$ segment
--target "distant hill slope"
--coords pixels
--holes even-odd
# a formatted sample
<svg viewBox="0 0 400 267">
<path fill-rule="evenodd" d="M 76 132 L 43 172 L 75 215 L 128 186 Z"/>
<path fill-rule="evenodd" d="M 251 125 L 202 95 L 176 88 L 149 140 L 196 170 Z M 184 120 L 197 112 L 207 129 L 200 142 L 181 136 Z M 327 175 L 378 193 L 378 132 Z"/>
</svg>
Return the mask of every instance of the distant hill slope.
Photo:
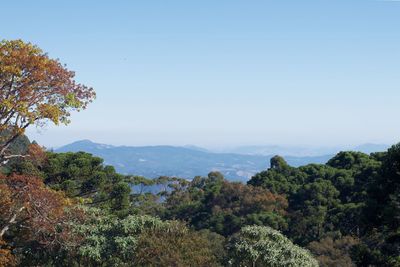
<svg viewBox="0 0 400 267">
<path fill-rule="evenodd" d="M 217 170 L 223 173 L 227 179 L 244 181 L 249 179 L 254 174 L 269 167 L 269 161 L 272 156 L 246 155 L 227 153 L 214 153 L 201 150 L 197 148 L 166 146 L 150 146 L 138 147 L 116 146 L 94 143 L 88 140 L 83 140 L 67 145 L 55 150 L 55 152 L 73 152 L 84 151 L 100 157 L 104 159 L 106 164 L 114 166 L 119 173 L 128 174 L 140 175 L 151 178 L 162 176 L 175 176 L 190 179 L 197 175 L 206 175 L 211 171 Z M 325 163 L 332 155 L 312 157 L 285 157 L 289 164 L 296 166 L 304 165 L 310 163 Z"/>
</svg>

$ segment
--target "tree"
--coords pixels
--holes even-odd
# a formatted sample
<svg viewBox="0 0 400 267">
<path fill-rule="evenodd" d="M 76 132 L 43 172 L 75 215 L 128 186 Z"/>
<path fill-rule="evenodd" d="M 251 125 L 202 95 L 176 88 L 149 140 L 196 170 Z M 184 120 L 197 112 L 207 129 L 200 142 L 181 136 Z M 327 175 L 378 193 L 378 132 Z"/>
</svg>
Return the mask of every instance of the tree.
<svg viewBox="0 0 400 267">
<path fill-rule="evenodd" d="M 353 237 L 349 236 L 345 236 L 340 238 L 334 239 L 330 237 L 323 238 L 319 241 L 314 241 L 309 244 L 308 248 L 316 257 L 319 262 L 321 267 L 334 267 L 338 266 L 343 267 L 356 267 L 355 263 L 351 260 L 351 249 L 361 241 Z"/>
<path fill-rule="evenodd" d="M 102 208 L 111 210 L 122 214 L 126 212 L 130 205 L 129 200 L 131 190 L 127 180 L 123 175 L 116 173 L 114 166 L 103 166 L 103 159 L 93 156 L 89 153 L 81 152 L 74 153 L 70 152 L 66 153 L 54 153 L 48 152 L 46 161 L 42 168 L 43 175 L 45 184 L 56 190 L 63 190 L 68 197 L 79 197 L 89 199 L 92 205 Z"/>
<path fill-rule="evenodd" d="M 219 266 L 215 253 L 223 253 L 223 251 L 213 251 L 213 245 L 204 232 L 197 232 L 190 230 L 182 223 L 169 223 L 170 225 L 167 232 L 165 229 L 150 229 L 143 232 L 138 241 L 134 266 L 174 266 L 178 267 L 193 266 Z"/>
<path fill-rule="evenodd" d="M 289 166 L 283 158 L 279 156 L 274 156 L 270 161 L 270 166 L 271 166 L 268 170 L 258 173 L 251 178 L 248 182 L 249 185 L 258 186 L 264 187 L 274 193 L 281 194 L 292 194 L 296 192 L 305 181 L 305 175 L 303 174 L 296 168 Z"/>
<path fill-rule="evenodd" d="M 0 220 L 0 262 L 11 255 L 6 252 L 18 248 L 20 265 L 27 266 L 22 261 L 31 264 L 38 263 L 53 258 L 53 259 L 60 258 L 61 252 L 74 243 L 75 236 L 71 234 L 71 225 L 76 223 L 75 218 L 78 218 L 79 211 L 75 209 L 71 200 L 67 199 L 60 193 L 45 187 L 41 179 L 34 177 L 15 175 L 8 176 L 0 176 L 0 209 L 1 213 Z"/>
<path fill-rule="evenodd" d="M 296 210 L 291 215 L 291 220 L 289 229 L 292 238 L 298 242 L 305 243 L 320 239 L 322 235 L 330 226 L 330 217 L 328 216 L 331 210 L 339 204 L 339 200 L 337 198 L 339 193 L 329 180 L 317 179 L 316 181 L 304 185 L 293 198 L 292 202 L 292 209 Z"/>
<path fill-rule="evenodd" d="M 365 262 L 369 264 L 377 262 L 382 266 L 400 266 L 400 173 L 400 144 L 397 144 L 388 149 L 387 153 L 382 158 L 382 165 L 377 178 L 370 185 L 368 192 L 369 197 L 364 212 L 364 219 L 368 232 L 363 239 L 365 245 L 358 246 L 356 256 L 358 262 Z M 375 255 L 371 258 L 369 255 Z"/>
<path fill-rule="evenodd" d="M 2 215 L 0 219 L 0 239 L 14 226 L 19 227 L 24 225 L 24 228 L 30 227 L 37 228 L 34 234 L 41 238 L 47 238 L 54 234 L 55 238 L 57 231 L 54 224 L 63 214 L 65 205 L 68 203 L 61 194 L 46 188 L 40 179 L 33 177 L 13 175 L 9 177 L 0 176 L 0 186 L 1 204 Z M 45 236 L 40 230 L 47 231 Z M 45 239 L 41 242 L 48 242 Z M 48 232 L 53 230 L 53 233 Z"/>
<path fill-rule="evenodd" d="M 140 195 L 144 193 L 145 188 L 151 186 L 155 184 L 155 180 L 146 178 L 142 176 L 130 176 L 129 179 L 130 182 L 133 186 L 133 190 L 132 190 L 134 194 Z"/>
<path fill-rule="evenodd" d="M 8 159 L 24 155 L 11 155 L 8 150 L 10 145 L 20 136 L 24 133 L 25 129 L 31 125 L 43 126 L 46 122 L 50 121 L 57 125 L 62 124 L 69 124 L 70 111 L 79 111 L 85 108 L 95 97 L 95 93 L 92 88 L 86 86 L 78 83 L 74 79 L 75 73 L 69 70 L 56 59 L 52 59 L 38 47 L 32 44 L 23 42 L 22 40 L 16 40 L 10 41 L 4 40 L 0 42 L 0 132 L 7 133 L 1 135 L 0 142 L 0 165 L 7 161 Z"/>
<path fill-rule="evenodd" d="M 166 218 L 171 219 L 179 219 L 184 220 L 197 229 L 208 229 L 224 236 L 228 236 L 239 230 L 242 226 L 255 224 L 262 225 L 267 225 L 278 229 L 282 229 L 286 228 L 285 211 L 288 205 L 285 197 L 281 195 L 271 193 L 269 190 L 259 187 L 226 181 L 220 173 L 212 172 L 205 178 L 196 178 L 183 190 L 173 191 L 166 200 Z"/>
<path fill-rule="evenodd" d="M 136 260 L 136 252 L 140 236 L 145 230 L 154 231 L 160 228 L 160 232 L 170 232 L 170 228 L 175 224 L 172 222 L 164 222 L 156 218 L 148 216 L 134 216 L 130 215 L 122 219 L 112 215 L 108 214 L 101 210 L 93 208 L 85 208 L 85 219 L 81 224 L 77 224 L 73 226 L 74 235 L 80 237 L 82 241 L 79 246 L 75 247 L 76 260 L 88 266 L 132 266 L 132 262 Z"/>
<path fill-rule="evenodd" d="M 371 186 L 370 191 L 374 201 L 376 201 L 378 208 L 377 212 L 378 220 L 384 223 L 386 227 L 394 231 L 400 231 L 400 142 L 399 144 L 392 146 L 388 151 L 382 165 L 381 174 L 374 185 Z"/>
<path fill-rule="evenodd" d="M 240 230 L 240 232 L 232 237 L 229 242 L 228 249 L 230 260 L 230 264 L 234 266 L 254 266 L 291 267 L 299 266 L 310 267 L 318 266 L 318 262 L 312 257 L 310 252 L 302 248 L 295 245 L 287 238 L 279 232 L 269 227 L 259 226 L 246 226 Z"/>
<path fill-rule="evenodd" d="M 130 205 L 130 197 L 131 189 L 129 185 L 125 182 L 120 182 L 113 186 L 111 193 L 110 191 L 111 207 L 111 209 L 118 212 L 115 212 L 121 216 L 128 214 L 128 210 Z"/>
</svg>

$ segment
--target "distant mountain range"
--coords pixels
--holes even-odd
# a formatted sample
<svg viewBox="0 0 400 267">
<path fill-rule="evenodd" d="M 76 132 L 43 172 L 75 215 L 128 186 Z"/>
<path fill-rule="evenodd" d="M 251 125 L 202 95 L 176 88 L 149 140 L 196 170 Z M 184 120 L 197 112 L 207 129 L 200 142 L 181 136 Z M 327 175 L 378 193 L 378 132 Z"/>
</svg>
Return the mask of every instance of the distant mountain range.
<svg viewBox="0 0 400 267">
<path fill-rule="evenodd" d="M 360 151 L 368 154 L 373 152 L 384 151 L 388 149 L 390 145 L 380 144 L 365 144 L 354 147 L 318 147 L 296 146 L 285 146 L 271 145 L 259 146 L 243 146 L 230 148 L 220 149 L 213 152 L 230 153 L 252 155 L 281 155 L 286 156 L 305 157 L 325 155 L 332 155 L 345 150 Z"/>
<path fill-rule="evenodd" d="M 55 152 L 73 152 L 84 151 L 100 157 L 105 160 L 105 164 L 114 166 L 118 172 L 125 174 L 140 175 L 151 178 L 155 178 L 161 176 L 173 176 L 190 179 L 198 175 L 205 176 L 211 171 L 220 171 L 228 179 L 232 180 L 245 181 L 258 172 L 269 168 L 269 161 L 271 157 L 277 154 L 284 155 L 287 153 L 275 153 L 278 152 L 285 152 L 284 150 L 270 149 L 260 153 L 260 147 L 254 147 L 258 149 L 238 149 L 236 153 L 219 153 L 211 152 L 205 149 L 193 146 L 178 147 L 174 146 L 143 146 L 139 147 L 127 146 L 117 146 L 95 143 L 88 140 L 81 140 L 62 147 L 55 150 Z M 286 161 L 293 166 L 299 166 L 311 163 L 326 163 L 334 154 L 334 153 L 324 155 L 308 156 L 285 156 Z M 378 147 L 367 146 L 362 149 L 373 149 L 382 150 Z M 270 154 L 264 154 L 268 151 L 272 151 Z"/>
</svg>

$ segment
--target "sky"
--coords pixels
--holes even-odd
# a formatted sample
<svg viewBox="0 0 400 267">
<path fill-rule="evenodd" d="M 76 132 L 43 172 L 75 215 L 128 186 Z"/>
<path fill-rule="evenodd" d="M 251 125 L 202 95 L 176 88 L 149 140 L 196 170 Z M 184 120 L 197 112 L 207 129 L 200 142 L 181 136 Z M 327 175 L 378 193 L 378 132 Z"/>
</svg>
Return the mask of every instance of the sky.
<svg viewBox="0 0 400 267">
<path fill-rule="evenodd" d="M 71 125 L 57 127 L 49 125 L 42 129 L 30 128 L 27 133 L 29 137 L 48 147 L 56 147 L 81 139 L 116 145 L 184 145 L 189 144 L 210 147 L 271 144 L 288 145 L 331 146 L 368 143 L 382 143 L 391 144 L 400 141 L 400 124 L 397 119 L 400 112 L 400 1 L 364 0 L 282 0 L 269 1 L 208 0 L 76 1 L 19 0 L 1 2 L 0 39 L 22 39 L 37 45 L 76 72 L 77 81 L 93 87 L 97 93 L 97 99 L 86 111 L 72 114 Z"/>
</svg>

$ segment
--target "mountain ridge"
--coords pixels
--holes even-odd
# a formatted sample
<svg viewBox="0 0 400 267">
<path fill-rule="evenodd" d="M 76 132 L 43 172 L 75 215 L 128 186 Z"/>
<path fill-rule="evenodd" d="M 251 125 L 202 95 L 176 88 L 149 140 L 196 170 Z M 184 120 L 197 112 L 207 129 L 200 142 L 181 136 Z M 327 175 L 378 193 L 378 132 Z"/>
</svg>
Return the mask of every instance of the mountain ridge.
<svg viewBox="0 0 400 267">
<path fill-rule="evenodd" d="M 212 171 L 219 171 L 231 180 L 246 181 L 256 173 L 269 168 L 269 160 L 273 155 L 246 155 L 231 153 L 217 153 L 187 146 L 183 147 L 165 145 L 147 146 L 118 146 L 96 143 L 89 140 L 80 140 L 56 149 L 55 152 L 74 152 L 83 151 L 105 159 L 105 164 L 114 166 L 118 172 L 123 174 L 140 175 L 151 178 L 155 178 L 161 176 L 173 176 L 190 179 L 199 175 L 203 176 Z M 304 165 L 310 163 L 324 163 L 334 155 L 322 155 L 315 157 L 293 157 L 289 156 L 285 157 L 289 164 L 296 166 Z"/>
<path fill-rule="evenodd" d="M 114 166 L 118 172 L 124 174 L 144 176 L 150 178 L 155 178 L 161 176 L 174 176 L 182 178 L 191 179 L 196 176 L 204 176 L 211 171 L 220 171 L 227 179 L 241 181 L 247 181 L 255 174 L 270 167 L 269 166 L 270 158 L 278 154 L 284 157 L 289 165 L 296 167 L 312 163 L 319 164 L 324 164 L 337 153 L 345 149 L 332 150 L 331 153 L 307 156 L 297 156 L 287 155 L 280 153 L 272 153 L 267 155 L 259 154 L 244 154 L 228 152 L 218 152 L 212 151 L 196 146 L 191 145 L 181 146 L 162 145 L 142 146 L 119 146 L 97 143 L 87 139 L 83 139 L 63 146 L 55 150 L 55 152 L 76 152 L 81 151 L 93 154 L 104 159 L 105 164 Z M 371 144 L 364 144 L 353 148 L 353 150 L 370 153 L 376 150 L 384 150 L 387 145 Z M 277 148 L 276 152 L 284 146 L 267 146 Z"/>
</svg>

